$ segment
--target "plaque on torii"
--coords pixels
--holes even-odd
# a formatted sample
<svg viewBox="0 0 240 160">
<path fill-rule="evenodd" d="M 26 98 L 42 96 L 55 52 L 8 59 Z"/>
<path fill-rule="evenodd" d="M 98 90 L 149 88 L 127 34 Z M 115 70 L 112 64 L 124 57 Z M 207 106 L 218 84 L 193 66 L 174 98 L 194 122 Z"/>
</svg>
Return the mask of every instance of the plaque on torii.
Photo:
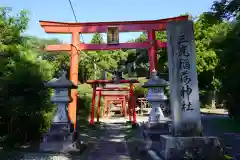
<svg viewBox="0 0 240 160">
<path fill-rule="evenodd" d="M 107 27 L 107 44 L 112 45 L 120 44 L 119 43 L 119 28 L 114 26 L 111 26 Z"/>
</svg>

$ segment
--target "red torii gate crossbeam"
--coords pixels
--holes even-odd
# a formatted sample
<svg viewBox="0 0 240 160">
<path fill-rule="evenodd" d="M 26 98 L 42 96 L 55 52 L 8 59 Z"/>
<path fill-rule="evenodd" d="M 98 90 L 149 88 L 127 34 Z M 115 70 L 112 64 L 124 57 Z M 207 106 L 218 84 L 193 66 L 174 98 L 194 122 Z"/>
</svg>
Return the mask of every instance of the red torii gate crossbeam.
<svg viewBox="0 0 240 160">
<path fill-rule="evenodd" d="M 107 87 L 103 88 L 96 88 L 96 91 L 129 91 L 129 88 L 125 87 L 120 87 L 122 88 L 118 87 L 111 87 L 105 88 Z"/>
<path fill-rule="evenodd" d="M 167 47 L 166 43 L 160 41 L 156 41 L 155 32 L 156 31 L 166 30 L 167 22 L 172 21 L 176 21 L 187 20 L 189 16 L 181 16 L 177 17 L 170 18 L 157 20 L 143 21 L 132 21 L 110 22 L 98 22 L 76 23 L 57 22 L 51 21 L 40 21 L 40 25 L 44 28 L 45 32 L 49 33 L 72 34 L 72 44 L 49 45 L 46 48 L 47 51 L 68 51 L 70 54 L 70 80 L 76 85 L 78 85 L 78 68 L 79 50 L 85 51 L 96 50 L 114 50 L 118 49 L 147 48 L 148 50 L 150 68 L 150 72 L 156 68 L 157 62 L 157 49 Z M 80 33 L 96 33 L 96 32 L 100 33 L 107 32 L 108 27 L 112 27 L 110 26 L 118 27 L 119 32 L 132 32 L 147 31 L 148 35 L 148 41 L 140 43 L 122 43 L 114 45 L 100 44 L 86 44 L 80 43 Z M 77 94 L 77 89 L 72 89 L 71 92 L 72 101 L 68 107 L 68 113 L 70 119 L 74 125 L 74 129 L 76 130 L 76 114 L 77 98 L 78 92 Z"/>
<path fill-rule="evenodd" d="M 130 80 L 120 80 L 119 83 L 128 83 L 130 84 L 129 91 L 128 111 L 129 116 L 129 120 L 132 121 L 133 124 L 136 124 L 136 120 L 135 103 L 134 98 L 131 97 L 134 97 L 134 88 L 133 84 L 135 83 L 139 83 L 139 81 L 134 79 Z M 97 89 L 96 84 L 112 84 L 115 82 L 112 80 L 89 80 L 85 83 L 90 84 L 91 84 L 93 89 L 92 96 L 92 102 L 91 113 L 90 124 L 93 125 L 94 123 L 94 111 L 95 101 Z M 100 89 L 99 96 L 99 97 L 101 96 L 107 96 L 105 95 L 112 96 L 127 96 L 124 94 L 106 94 L 102 95 L 100 88 L 99 91 Z M 102 105 L 100 103 L 100 98 L 99 98 L 98 105 L 98 106 Z M 116 88 L 113 88 L 113 90 L 115 89 L 116 91 Z M 99 109 L 101 108 L 99 107 L 98 107 Z M 121 90 L 120 87 L 119 89 Z M 125 89 L 127 88 L 122 88 Z M 100 113 L 99 111 L 98 113 Z M 133 117 L 133 121 L 132 119 Z M 133 100 L 130 100 L 131 99 Z"/>
</svg>

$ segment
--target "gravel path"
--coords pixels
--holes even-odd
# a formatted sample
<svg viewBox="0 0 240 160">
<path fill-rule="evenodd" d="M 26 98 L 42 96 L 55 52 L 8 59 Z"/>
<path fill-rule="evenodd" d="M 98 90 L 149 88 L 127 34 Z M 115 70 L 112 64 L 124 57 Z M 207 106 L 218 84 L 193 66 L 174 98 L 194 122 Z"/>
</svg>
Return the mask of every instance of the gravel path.
<svg viewBox="0 0 240 160">
<path fill-rule="evenodd" d="M 124 125 L 122 124 L 108 123 L 106 123 L 104 124 L 105 128 L 105 133 L 100 139 L 96 141 L 93 149 L 90 153 L 88 159 L 89 160 L 130 160 L 129 154 L 127 148 L 127 146 L 125 140 L 125 134 L 120 130 L 124 129 Z"/>
</svg>

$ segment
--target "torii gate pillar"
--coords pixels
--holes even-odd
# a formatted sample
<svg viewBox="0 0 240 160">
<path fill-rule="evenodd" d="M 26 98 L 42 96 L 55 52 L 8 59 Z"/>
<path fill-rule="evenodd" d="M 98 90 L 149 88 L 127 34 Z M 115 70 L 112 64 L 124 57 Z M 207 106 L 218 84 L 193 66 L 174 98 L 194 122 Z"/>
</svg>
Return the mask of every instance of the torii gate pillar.
<svg viewBox="0 0 240 160">
<path fill-rule="evenodd" d="M 149 66 L 150 64 L 150 75 L 151 73 L 151 72 L 157 68 L 157 52 L 156 41 L 156 37 L 155 30 L 149 30 L 148 32 L 147 30 L 148 36 L 148 41 L 149 41 L 151 45 L 149 49 L 148 47 Z"/>
<path fill-rule="evenodd" d="M 79 32 L 72 32 L 72 42 L 70 54 L 70 79 L 73 83 L 74 85 L 78 86 L 78 56 L 79 58 L 78 48 L 76 48 L 80 43 L 80 36 Z M 78 94 L 77 89 L 72 89 L 71 92 L 72 102 L 69 104 L 68 109 L 68 114 L 70 119 L 74 126 L 74 131 L 76 131 L 76 118 L 77 102 L 77 98 Z"/>
</svg>

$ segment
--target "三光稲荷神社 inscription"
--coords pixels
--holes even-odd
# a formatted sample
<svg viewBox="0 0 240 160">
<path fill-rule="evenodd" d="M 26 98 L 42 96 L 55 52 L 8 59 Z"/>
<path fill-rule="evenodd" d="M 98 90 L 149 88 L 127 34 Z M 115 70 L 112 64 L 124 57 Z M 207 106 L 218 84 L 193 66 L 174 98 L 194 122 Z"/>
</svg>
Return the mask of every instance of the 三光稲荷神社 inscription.
<svg viewBox="0 0 240 160">
<path fill-rule="evenodd" d="M 191 72 L 191 65 L 189 57 L 190 57 L 189 45 L 189 41 L 187 36 L 182 32 L 178 38 L 178 53 L 177 53 L 179 57 L 179 65 L 180 73 L 179 71 L 180 81 L 180 87 L 181 103 L 181 107 L 182 111 L 191 111 L 193 110 L 192 105 L 192 103 L 189 97 L 190 96 L 192 92 L 191 83 L 192 81 L 190 76 Z"/>
</svg>

